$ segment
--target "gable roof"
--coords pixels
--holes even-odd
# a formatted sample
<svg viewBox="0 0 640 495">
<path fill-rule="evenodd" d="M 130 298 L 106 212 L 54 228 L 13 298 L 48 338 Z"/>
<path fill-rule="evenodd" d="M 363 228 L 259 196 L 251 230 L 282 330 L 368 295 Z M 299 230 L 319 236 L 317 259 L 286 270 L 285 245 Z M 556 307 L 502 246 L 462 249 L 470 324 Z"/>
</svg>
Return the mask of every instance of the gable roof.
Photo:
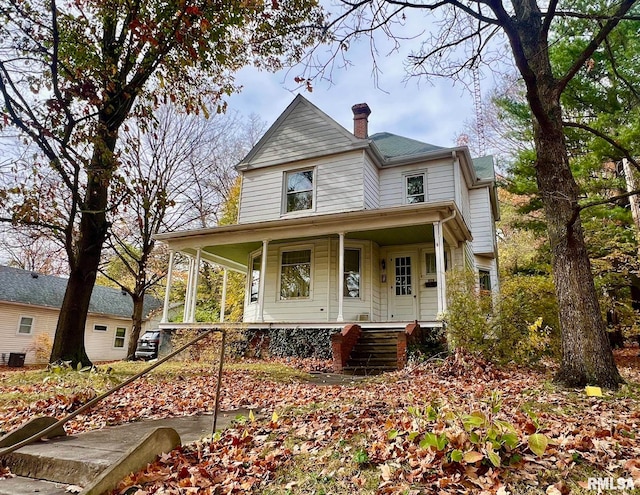
<svg viewBox="0 0 640 495">
<path fill-rule="evenodd" d="M 369 139 L 374 142 L 385 159 L 395 158 L 403 156 L 409 156 L 422 154 L 444 149 L 445 148 L 427 143 L 386 132 L 381 132 L 370 136 Z"/>
<path fill-rule="evenodd" d="M 250 167 L 255 168 L 285 163 L 297 160 L 317 157 L 360 148 L 367 146 L 367 140 L 359 139 L 300 94 L 298 94 L 285 110 L 240 163 L 236 167 L 239 171 Z"/>
<path fill-rule="evenodd" d="M 60 277 L 39 274 L 25 270 L 0 265 L 0 301 L 60 309 L 62 303 L 68 280 Z M 133 311 L 133 301 L 129 294 L 124 293 L 118 289 L 96 285 L 92 292 L 89 309 L 89 313 L 120 317 L 131 318 Z M 145 297 L 143 314 L 147 315 L 152 311 L 162 306 L 161 301 L 150 296 Z"/>
</svg>

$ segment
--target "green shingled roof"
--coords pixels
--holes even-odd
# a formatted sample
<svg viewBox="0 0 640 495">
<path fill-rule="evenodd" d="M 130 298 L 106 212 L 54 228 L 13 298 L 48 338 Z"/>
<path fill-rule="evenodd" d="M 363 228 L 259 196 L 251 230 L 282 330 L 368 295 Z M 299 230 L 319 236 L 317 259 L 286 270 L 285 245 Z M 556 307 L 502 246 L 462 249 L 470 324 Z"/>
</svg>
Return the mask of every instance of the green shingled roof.
<svg viewBox="0 0 640 495">
<path fill-rule="evenodd" d="M 38 274 L 28 271 L 0 265 L 0 301 L 12 302 L 37 306 L 56 308 L 61 307 L 68 279 L 47 275 Z M 133 310 L 133 300 L 129 295 L 117 289 L 95 285 L 90 302 L 89 313 L 131 318 Z M 146 297 L 143 312 L 145 316 L 162 305 L 161 301 L 152 297 Z"/>
<path fill-rule="evenodd" d="M 387 159 L 405 156 L 417 155 L 443 149 L 444 148 L 386 132 L 377 133 L 369 137 L 377 146 L 382 155 Z"/>
<path fill-rule="evenodd" d="M 480 157 L 473 159 L 473 164 L 477 175 L 479 179 L 490 180 L 495 180 L 494 159 L 492 155 Z"/>
</svg>

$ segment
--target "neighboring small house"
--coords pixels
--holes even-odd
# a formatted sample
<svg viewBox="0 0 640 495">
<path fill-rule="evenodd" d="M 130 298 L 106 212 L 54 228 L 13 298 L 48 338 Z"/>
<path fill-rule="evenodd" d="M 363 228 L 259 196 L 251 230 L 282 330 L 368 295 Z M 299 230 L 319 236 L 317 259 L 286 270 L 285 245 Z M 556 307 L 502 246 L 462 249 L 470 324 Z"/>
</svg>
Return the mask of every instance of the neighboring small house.
<svg viewBox="0 0 640 495">
<path fill-rule="evenodd" d="M 453 267 L 466 267 L 476 271 L 480 289 L 497 290 L 498 280 L 495 223 L 498 216 L 493 157 L 471 158 L 467 146 L 445 148 L 384 132 L 368 136 L 369 107 L 365 104 L 354 105 L 354 133 L 349 132 L 299 94 L 237 168 L 242 178 L 238 225 L 160 234 L 156 237 L 169 245 L 172 271 L 175 251 L 191 257 L 184 326 L 194 323 L 198 269 L 202 260 L 247 274 L 247 281 L 243 323 L 250 327 L 340 328 L 350 322 L 359 322 L 359 327 L 402 328 L 411 321 L 425 327 L 439 326 L 438 317 L 447 309 L 445 272 Z"/>
<path fill-rule="evenodd" d="M 38 362 L 33 348 L 37 335 L 44 333 L 49 335 L 52 343 L 67 283 L 67 279 L 41 274 L 10 267 L 0 266 L 0 365 L 8 364 L 10 353 L 26 353 L 26 364 L 32 364 Z M 117 289 L 95 285 L 91 298 L 85 333 L 85 343 L 87 354 L 92 361 L 118 360 L 126 358 L 128 342 L 132 325 L 133 302 L 129 295 Z M 161 307 L 161 302 L 154 298 L 148 298 L 145 302 L 145 316 Z M 146 320 L 144 330 L 159 322 Z"/>
</svg>

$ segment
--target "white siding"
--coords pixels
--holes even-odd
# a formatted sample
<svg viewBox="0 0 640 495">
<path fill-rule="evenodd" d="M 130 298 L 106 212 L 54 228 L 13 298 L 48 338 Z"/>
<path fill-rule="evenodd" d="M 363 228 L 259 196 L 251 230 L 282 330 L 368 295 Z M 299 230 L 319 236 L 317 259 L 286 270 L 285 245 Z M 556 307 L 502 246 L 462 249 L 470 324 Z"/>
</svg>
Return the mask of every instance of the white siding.
<svg viewBox="0 0 640 495">
<path fill-rule="evenodd" d="M 338 240 L 333 237 L 293 244 L 287 243 L 270 243 L 268 248 L 263 321 L 268 322 L 336 322 L 338 311 L 337 295 L 338 291 L 337 281 L 343 280 L 337 271 Z M 373 311 L 379 311 L 378 260 L 371 258 L 377 256 L 377 247 L 372 248 L 369 242 L 355 242 L 345 239 L 346 248 L 357 248 L 361 250 L 361 297 L 357 299 L 344 298 L 343 315 L 345 321 L 356 321 L 359 314 L 368 313 L 374 321 L 379 315 Z M 307 299 L 280 301 L 279 292 L 280 258 L 283 249 L 312 249 L 312 267 L 311 296 Z M 257 322 L 256 303 L 245 307 L 244 322 Z M 372 272 L 378 273 L 376 277 L 372 279 Z"/>
<path fill-rule="evenodd" d="M 53 343 L 59 313 L 57 309 L 5 303 L 0 303 L 0 313 L 2 317 L 0 321 L 0 364 L 7 364 L 9 357 L 9 353 L 26 353 L 25 364 L 38 364 L 33 345 L 37 335 L 43 333 L 48 334 Z M 112 317 L 89 315 L 87 321 L 85 333 L 85 345 L 88 357 L 94 362 L 125 359 L 131 327 L 131 319 L 120 319 Z M 18 335 L 17 330 L 21 316 L 34 317 L 34 322 L 31 335 Z M 127 330 L 124 348 L 114 348 L 116 327 L 125 327 Z M 93 330 L 95 324 L 108 326 L 106 332 Z"/>
<path fill-rule="evenodd" d="M 309 157 L 347 149 L 350 144 L 348 137 L 335 126 L 328 124 L 326 119 L 307 105 L 299 105 L 278 128 L 276 128 L 270 138 L 251 160 L 251 166 L 258 168 L 278 163 L 282 163 L 305 159 Z"/>
<path fill-rule="evenodd" d="M 380 192 L 379 173 L 377 168 L 373 162 L 365 155 L 364 168 L 364 209 L 375 209 L 380 207 Z"/>
<path fill-rule="evenodd" d="M 453 165 L 452 161 L 447 159 L 434 162 L 414 164 L 407 166 L 394 167 L 380 170 L 380 207 L 390 207 L 400 205 L 404 203 L 405 190 L 405 181 L 404 177 L 406 173 L 426 171 L 426 202 L 434 202 L 450 200 L 455 200 L 455 194 Z"/>
<path fill-rule="evenodd" d="M 474 189 L 469 191 L 471 211 L 471 222 L 470 227 L 473 237 L 473 249 L 474 253 L 478 254 L 485 253 L 483 254 L 493 253 L 495 244 L 494 228 L 494 224 L 490 202 L 489 192 L 488 188 L 482 188 L 480 189 Z"/>
<path fill-rule="evenodd" d="M 239 223 L 249 223 L 279 219 L 286 215 L 282 214 L 284 188 L 284 174 L 289 171 L 315 167 L 315 206 L 311 212 L 296 212 L 290 215 L 304 215 L 323 214 L 359 210 L 363 208 L 363 155 L 360 151 L 291 164 L 246 171 L 243 175 Z"/>
<path fill-rule="evenodd" d="M 497 263 L 495 259 L 480 256 L 476 256 L 475 259 L 477 270 L 485 270 L 489 271 L 491 280 L 491 288 L 493 293 L 496 294 L 499 290 L 499 278 L 498 274 Z"/>
<path fill-rule="evenodd" d="M 456 203 L 462 214 L 463 219 L 467 225 L 471 225 L 469 190 L 462 174 L 459 161 L 455 161 L 455 191 Z"/>
</svg>

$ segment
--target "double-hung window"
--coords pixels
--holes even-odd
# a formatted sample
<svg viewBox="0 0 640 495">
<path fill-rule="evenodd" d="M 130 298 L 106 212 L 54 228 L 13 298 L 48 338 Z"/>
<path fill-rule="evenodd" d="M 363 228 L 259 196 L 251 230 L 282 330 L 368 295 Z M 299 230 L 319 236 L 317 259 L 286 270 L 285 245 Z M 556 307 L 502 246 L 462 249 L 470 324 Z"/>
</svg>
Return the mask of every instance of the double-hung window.
<svg viewBox="0 0 640 495">
<path fill-rule="evenodd" d="M 20 335 L 31 335 L 33 330 L 34 318 L 29 316 L 21 316 L 20 319 L 17 333 Z"/>
<path fill-rule="evenodd" d="M 309 210 L 313 209 L 314 183 L 314 169 L 306 169 L 295 171 L 287 172 L 285 176 L 286 196 L 285 203 L 285 210 L 287 213 L 291 212 Z"/>
<path fill-rule="evenodd" d="M 249 302 L 254 303 L 258 302 L 259 296 L 260 281 L 261 271 L 261 265 L 262 255 L 257 255 L 252 258 L 252 267 L 251 276 L 250 291 Z"/>
<path fill-rule="evenodd" d="M 358 249 L 345 249 L 344 256 L 344 297 L 353 298 L 360 298 L 360 282 L 361 278 L 360 273 L 360 255 L 361 251 Z"/>
<path fill-rule="evenodd" d="M 125 327 L 117 327 L 115 331 L 114 348 L 124 348 L 125 343 L 126 329 Z"/>
<path fill-rule="evenodd" d="M 481 291 L 491 291 L 492 287 L 491 284 L 491 280 L 490 271 L 482 269 L 480 269 L 479 272 L 479 286 Z"/>
<path fill-rule="evenodd" d="M 280 299 L 283 300 L 310 298 L 311 276 L 311 249 L 304 249 L 294 251 L 282 251 L 281 256 L 280 289 Z"/>
<path fill-rule="evenodd" d="M 419 203 L 424 203 L 426 200 L 426 178 L 424 173 L 418 173 L 405 176 L 405 191 L 406 203 L 410 204 Z"/>
</svg>

